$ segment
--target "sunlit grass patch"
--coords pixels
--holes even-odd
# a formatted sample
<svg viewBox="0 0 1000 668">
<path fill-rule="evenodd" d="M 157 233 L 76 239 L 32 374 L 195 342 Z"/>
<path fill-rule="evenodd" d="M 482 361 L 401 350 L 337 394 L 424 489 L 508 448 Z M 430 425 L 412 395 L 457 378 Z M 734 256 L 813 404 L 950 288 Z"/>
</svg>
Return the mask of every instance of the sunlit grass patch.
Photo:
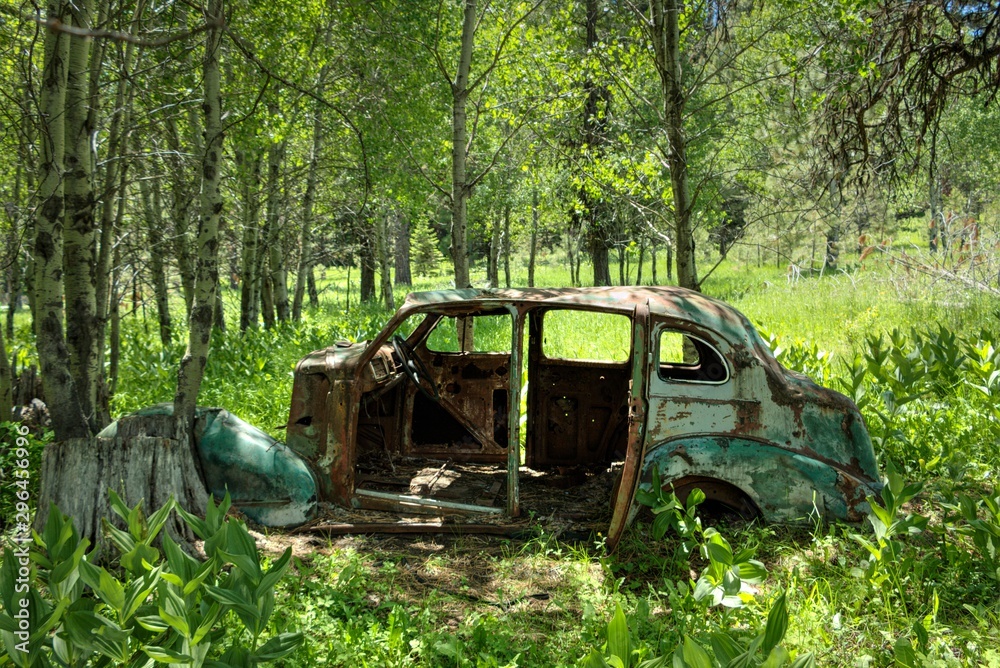
<svg viewBox="0 0 1000 668">
<path fill-rule="evenodd" d="M 545 312 L 542 319 L 542 352 L 546 357 L 551 358 L 615 362 L 625 363 L 631 355 L 632 322 L 629 316 L 620 314 L 578 310 L 558 309 Z"/>
<path fill-rule="evenodd" d="M 471 537 L 457 538 L 380 539 L 359 537 L 338 540 L 335 547 L 297 559 L 294 578 L 289 578 L 280 586 L 287 599 L 285 623 L 309 628 L 305 645 L 287 660 L 287 665 L 408 665 L 571 666 L 593 639 L 606 611 L 605 574 L 598 560 L 584 551 L 570 549 L 549 538 L 516 543 Z M 588 614 L 591 622 L 580 622 Z"/>
</svg>

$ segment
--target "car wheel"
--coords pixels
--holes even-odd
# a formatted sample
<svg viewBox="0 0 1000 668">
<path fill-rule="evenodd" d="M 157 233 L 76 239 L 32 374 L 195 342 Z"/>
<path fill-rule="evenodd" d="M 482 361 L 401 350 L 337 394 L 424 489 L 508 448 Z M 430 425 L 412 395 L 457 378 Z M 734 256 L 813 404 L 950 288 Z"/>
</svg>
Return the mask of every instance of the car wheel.
<svg viewBox="0 0 1000 668">
<path fill-rule="evenodd" d="M 728 522 L 737 520 L 747 522 L 762 518 L 761 511 L 749 496 L 736 486 L 721 480 L 703 476 L 688 476 L 671 481 L 675 494 L 682 503 L 686 503 L 689 494 L 695 489 L 701 489 L 707 499 L 699 505 L 698 514 L 703 520 Z M 663 488 L 669 491 L 671 484 L 665 484 Z"/>
</svg>

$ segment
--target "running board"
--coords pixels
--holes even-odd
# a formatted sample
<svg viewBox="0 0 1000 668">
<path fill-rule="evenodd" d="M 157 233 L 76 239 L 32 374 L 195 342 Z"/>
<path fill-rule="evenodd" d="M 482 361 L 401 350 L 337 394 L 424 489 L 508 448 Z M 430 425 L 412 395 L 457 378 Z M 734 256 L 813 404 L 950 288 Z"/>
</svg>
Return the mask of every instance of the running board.
<svg viewBox="0 0 1000 668">
<path fill-rule="evenodd" d="M 519 538 L 529 538 L 537 534 L 529 524 L 521 523 L 512 525 L 468 524 L 441 522 L 420 522 L 418 523 L 318 523 L 297 528 L 291 533 L 314 533 L 331 535 L 378 534 L 435 534 L 439 533 L 459 535 L 468 535 L 472 534 L 501 536 Z"/>
<path fill-rule="evenodd" d="M 409 495 L 398 494 L 362 489 L 355 489 L 355 499 L 360 502 L 361 508 L 365 506 L 363 497 L 385 502 L 389 502 L 401 510 L 413 510 L 418 509 L 425 510 L 445 510 L 463 513 L 480 513 L 501 514 L 503 509 L 495 507 L 446 501 Z"/>
</svg>

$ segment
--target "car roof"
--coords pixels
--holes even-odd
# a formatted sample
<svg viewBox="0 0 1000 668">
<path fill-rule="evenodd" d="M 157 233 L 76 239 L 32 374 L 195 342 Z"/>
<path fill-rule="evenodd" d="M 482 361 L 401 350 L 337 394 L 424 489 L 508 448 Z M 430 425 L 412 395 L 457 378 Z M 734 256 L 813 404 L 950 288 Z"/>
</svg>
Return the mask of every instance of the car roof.
<svg viewBox="0 0 1000 668">
<path fill-rule="evenodd" d="M 472 307 L 480 305 L 484 307 L 497 306 L 509 303 L 527 303 L 547 307 L 580 307 L 629 314 L 639 305 L 647 303 L 652 314 L 689 322 L 717 331 L 733 341 L 752 345 L 759 337 L 745 316 L 724 302 L 691 290 L 672 286 L 610 286 L 608 287 L 485 289 L 471 288 L 416 292 L 408 294 L 403 307 L 421 310 L 438 306 L 456 307 L 460 302 Z"/>
</svg>

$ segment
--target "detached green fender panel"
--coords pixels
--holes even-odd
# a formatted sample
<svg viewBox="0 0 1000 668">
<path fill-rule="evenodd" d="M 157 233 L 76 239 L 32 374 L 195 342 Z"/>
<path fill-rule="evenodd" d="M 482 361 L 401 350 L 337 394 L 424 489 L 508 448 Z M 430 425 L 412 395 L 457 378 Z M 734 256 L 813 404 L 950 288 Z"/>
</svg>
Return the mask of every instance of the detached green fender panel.
<svg viewBox="0 0 1000 668">
<path fill-rule="evenodd" d="M 771 522 L 791 522 L 805 520 L 815 508 L 826 518 L 859 522 L 869 510 L 866 498 L 876 492 L 869 482 L 812 457 L 753 440 L 717 436 L 703 436 L 667 441 L 651 448 L 644 457 L 640 482 L 641 489 L 652 490 L 652 469 L 658 468 L 663 485 L 690 476 L 712 478 L 725 482 L 741 490 L 761 511 L 765 520 Z"/>
<path fill-rule="evenodd" d="M 292 526 L 304 523 L 315 515 L 318 488 L 315 479 L 306 462 L 290 449 L 261 430 L 245 422 L 224 409 L 199 407 L 196 412 L 195 439 L 208 491 L 220 500 L 229 491 L 234 506 L 255 522 L 270 527 Z M 135 415 L 172 415 L 173 404 L 159 404 L 136 411 Z M 99 437 L 114 438 L 118 424 L 113 423 L 100 433 Z"/>
</svg>

